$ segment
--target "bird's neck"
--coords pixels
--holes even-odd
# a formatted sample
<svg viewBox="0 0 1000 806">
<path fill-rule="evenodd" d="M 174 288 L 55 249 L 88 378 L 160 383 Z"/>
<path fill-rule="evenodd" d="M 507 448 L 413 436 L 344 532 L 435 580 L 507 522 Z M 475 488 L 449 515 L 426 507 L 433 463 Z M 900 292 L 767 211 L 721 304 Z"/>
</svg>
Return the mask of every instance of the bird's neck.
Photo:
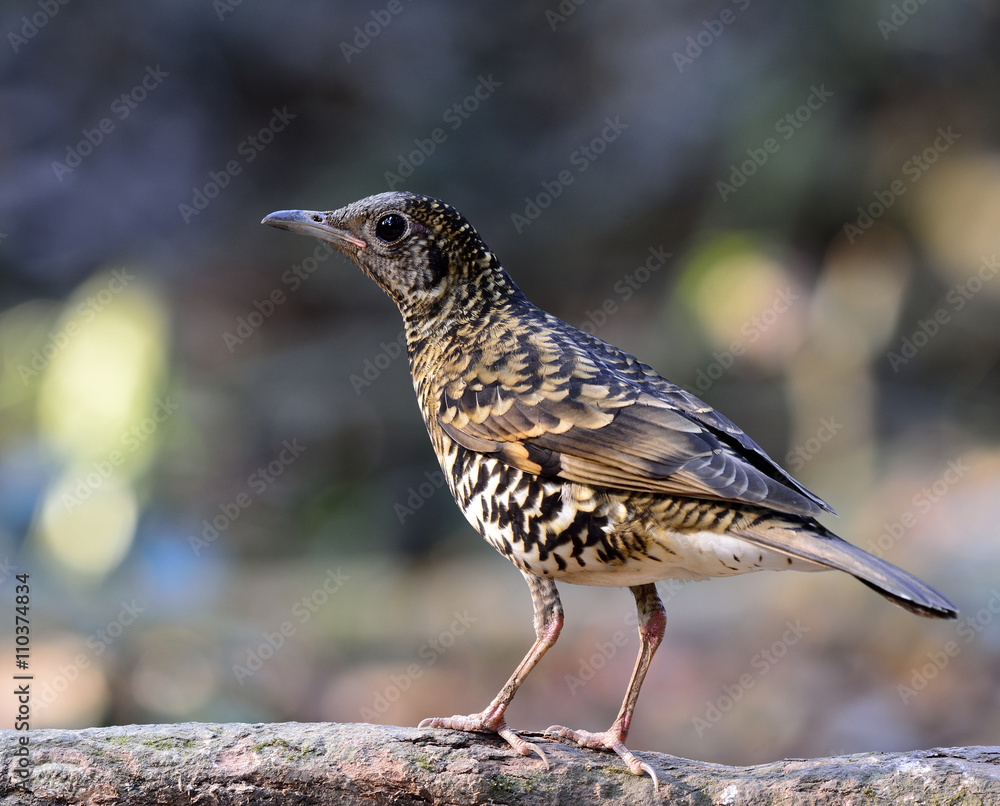
<svg viewBox="0 0 1000 806">
<path fill-rule="evenodd" d="M 470 278 L 456 278 L 441 295 L 432 301 L 419 306 L 399 306 L 411 351 L 433 345 L 454 344 L 481 329 L 487 329 L 491 320 L 526 302 L 522 292 L 504 271 L 497 266 Z"/>
<path fill-rule="evenodd" d="M 448 374 L 440 372 L 442 367 L 467 367 L 476 362 L 486 348 L 496 342 L 496 333 L 509 331 L 511 321 L 516 321 L 522 308 L 530 304 L 512 282 L 508 288 L 496 289 L 496 293 L 485 293 L 481 287 L 464 296 L 460 293 L 450 294 L 439 308 L 432 313 L 404 316 L 408 357 L 419 405 L 433 441 L 436 428 L 435 424 L 441 391 L 448 381 Z"/>
</svg>

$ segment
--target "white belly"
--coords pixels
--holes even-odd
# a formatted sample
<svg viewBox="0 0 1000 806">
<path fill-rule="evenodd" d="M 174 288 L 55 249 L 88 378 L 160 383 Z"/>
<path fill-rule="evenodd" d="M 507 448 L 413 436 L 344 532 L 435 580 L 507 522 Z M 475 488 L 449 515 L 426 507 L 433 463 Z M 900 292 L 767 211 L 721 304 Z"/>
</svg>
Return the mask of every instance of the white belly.
<svg viewBox="0 0 1000 806">
<path fill-rule="evenodd" d="M 699 532 L 683 534 L 663 530 L 643 556 L 630 556 L 623 563 L 615 565 L 602 564 L 596 558 L 582 567 L 567 567 L 564 571 L 550 574 L 553 578 L 576 584 L 617 587 L 644 584 L 670 579 L 689 581 L 737 575 L 762 570 L 823 571 L 825 567 L 758 546 L 740 538 L 711 532 Z"/>
</svg>

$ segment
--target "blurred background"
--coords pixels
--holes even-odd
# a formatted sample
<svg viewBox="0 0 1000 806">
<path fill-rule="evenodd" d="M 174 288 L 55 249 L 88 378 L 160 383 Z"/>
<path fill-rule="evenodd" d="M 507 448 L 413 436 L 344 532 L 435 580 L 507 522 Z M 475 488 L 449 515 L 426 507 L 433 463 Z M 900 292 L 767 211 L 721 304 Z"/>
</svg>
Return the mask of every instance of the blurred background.
<svg viewBox="0 0 1000 806">
<path fill-rule="evenodd" d="M 13 624 L 15 574 L 30 574 L 32 727 L 184 721 L 371 721 L 412 726 L 423 717 L 480 711 L 496 693 L 532 641 L 530 597 L 519 574 L 472 532 L 444 488 L 414 400 L 394 306 L 354 267 L 316 242 L 259 226 L 263 215 L 285 208 L 330 209 L 391 188 L 444 197 L 468 216 L 533 302 L 631 352 L 725 413 L 841 514 L 823 521 L 841 535 L 931 581 L 963 610 L 959 623 L 928 622 L 895 608 L 845 575 L 765 574 L 687 585 L 661 584 L 670 623 L 643 690 L 629 746 L 730 764 L 874 750 L 995 743 L 1000 729 L 1000 425 L 1000 17 L 995 3 L 578 3 L 242 2 L 61 4 L 16 0 L 0 12 L 0 575 L 5 635 Z M 637 649 L 633 598 L 624 590 L 562 586 L 567 627 L 507 714 L 513 728 L 606 728 L 616 716 Z M 14 698 L 0 696 L 0 725 L 13 726 Z"/>
</svg>

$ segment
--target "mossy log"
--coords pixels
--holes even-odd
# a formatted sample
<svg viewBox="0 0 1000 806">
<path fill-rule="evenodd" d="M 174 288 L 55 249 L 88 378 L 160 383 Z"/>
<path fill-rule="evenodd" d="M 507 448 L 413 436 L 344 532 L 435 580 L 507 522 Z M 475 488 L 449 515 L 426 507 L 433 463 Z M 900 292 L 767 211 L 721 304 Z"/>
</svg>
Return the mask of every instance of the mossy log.
<svg viewBox="0 0 1000 806">
<path fill-rule="evenodd" d="M 746 806 L 761 804 L 899 803 L 1000 804 L 1000 747 L 970 747 L 787 760 L 749 767 L 731 767 L 642 752 L 636 754 L 656 770 L 661 784 L 655 792 L 651 779 L 632 776 L 615 754 L 582 749 L 525 733 L 543 745 L 551 765 L 548 771 L 537 757 L 520 757 L 495 736 L 438 730 L 359 724 L 214 724 L 186 723 L 68 730 L 38 730 L 27 733 L 0 731 L 0 752 L 4 767 L 0 790 L 1 806 L 48 804 L 327 804 L 570 804 L 601 801 L 622 804 L 720 804 Z M 27 764 L 20 764 L 19 740 L 28 735 Z"/>
</svg>

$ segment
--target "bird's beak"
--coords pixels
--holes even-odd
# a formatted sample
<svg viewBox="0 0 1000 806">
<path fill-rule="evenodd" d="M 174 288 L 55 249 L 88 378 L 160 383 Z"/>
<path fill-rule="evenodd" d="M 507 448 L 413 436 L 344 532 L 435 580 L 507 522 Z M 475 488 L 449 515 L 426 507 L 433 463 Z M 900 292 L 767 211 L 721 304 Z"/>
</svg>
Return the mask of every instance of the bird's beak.
<svg viewBox="0 0 1000 806">
<path fill-rule="evenodd" d="M 361 249 L 367 248 L 367 244 L 353 235 L 329 225 L 324 213 L 305 210 L 285 210 L 272 213 L 263 218 L 261 223 L 299 234 L 315 237 L 338 246 L 349 244 Z"/>
</svg>

